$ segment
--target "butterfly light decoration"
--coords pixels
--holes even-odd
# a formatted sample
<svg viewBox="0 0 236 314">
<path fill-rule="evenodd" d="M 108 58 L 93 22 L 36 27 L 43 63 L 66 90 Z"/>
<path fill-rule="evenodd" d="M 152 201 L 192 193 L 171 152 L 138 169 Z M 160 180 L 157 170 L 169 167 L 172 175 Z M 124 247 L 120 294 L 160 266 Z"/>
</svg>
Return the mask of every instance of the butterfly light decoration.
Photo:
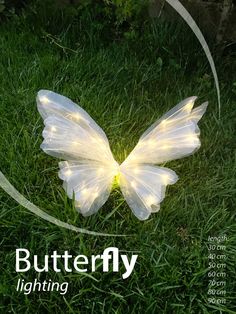
<svg viewBox="0 0 236 314">
<path fill-rule="evenodd" d="M 37 97 L 37 105 L 39 112 L 44 120 L 45 127 L 43 131 L 44 142 L 40 146 L 46 154 L 63 159 L 59 164 L 60 169 L 59 176 L 63 181 L 63 186 L 69 197 L 75 200 L 75 206 L 82 215 L 88 216 L 98 211 L 108 198 L 115 178 L 119 178 L 119 184 L 124 197 L 135 216 L 141 220 L 145 220 L 153 213 L 159 211 L 161 203 L 165 196 L 166 186 L 176 183 L 178 177 L 175 172 L 167 168 L 155 165 L 181 158 L 193 154 L 200 146 L 198 122 L 206 111 L 207 103 L 193 109 L 194 103 L 197 97 L 187 98 L 169 111 L 146 130 L 131 153 L 121 165 L 116 162 L 112 154 L 107 137 L 104 132 L 95 122 L 88 113 L 69 99 L 63 96 L 48 90 L 39 90 Z"/>
</svg>

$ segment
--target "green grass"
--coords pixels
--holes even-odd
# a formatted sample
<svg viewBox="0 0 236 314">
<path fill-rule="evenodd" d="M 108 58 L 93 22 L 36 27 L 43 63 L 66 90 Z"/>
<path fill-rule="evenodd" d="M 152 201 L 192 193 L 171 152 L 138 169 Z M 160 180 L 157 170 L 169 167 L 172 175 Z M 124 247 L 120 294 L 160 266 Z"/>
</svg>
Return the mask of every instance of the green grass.
<svg viewBox="0 0 236 314">
<path fill-rule="evenodd" d="M 31 201 L 50 214 L 66 222 L 94 231 L 129 235 L 129 237 L 97 237 L 74 233 L 44 221 L 20 206 L 5 193 L 0 190 L 1 244 L 0 313 L 210 313 L 235 313 L 235 247 L 236 243 L 235 204 L 235 177 L 236 173 L 235 150 L 235 76 L 235 65 L 231 56 L 216 56 L 222 91 L 222 112 L 219 120 L 213 79 L 208 65 L 199 45 L 186 27 L 160 23 L 145 28 L 143 36 L 136 42 L 125 40 L 105 43 L 93 33 L 80 33 L 77 25 L 61 25 L 58 33 L 53 29 L 38 18 L 34 25 L 32 20 L 20 17 L 2 25 L 0 31 L 0 121 L 1 125 L 0 144 L 0 169 L 17 189 Z M 167 110 L 186 97 L 198 94 L 199 102 L 209 100 L 209 109 L 200 123 L 202 148 L 193 156 L 166 164 L 180 176 L 180 180 L 169 188 L 160 212 L 152 215 L 148 221 L 141 222 L 136 219 L 124 201 L 119 188 L 113 191 L 108 201 L 98 213 L 88 218 L 84 218 L 76 212 L 71 201 L 67 199 L 58 176 L 58 160 L 46 155 L 41 149 L 43 123 L 36 109 L 35 98 L 37 91 L 42 88 L 56 91 L 80 103 L 104 130 L 108 136 L 115 158 L 120 162 L 124 160 L 146 128 Z M 125 281 L 121 278 L 121 273 L 102 273 L 101 267 L 91 275 L 50 272 L 39 277 L 62 282 L 69 281 L 69 291 L 64 297 L 57 293 L 33 293 L 27 296 L 15 291 L 18 277 L 29 281 L 40 276 L 32 270 L 22 275 L 15 272 L 15 249 L 21 247 L 29 249 L 32 254 L 44 255 L 56 250 L 61 253 L 66 249 L 73 255 L 84 254 L 88 256 L 101 253 L 108 246 L 115 246 L 128 254 L 138 252 L 139 257 L 133 274 Z M 226 244 L 227 268 L 226 305 L 212 305 L 208 303 L 208 258 L 207 237 L 227 234 L 228 240 Z"/>
</svg>

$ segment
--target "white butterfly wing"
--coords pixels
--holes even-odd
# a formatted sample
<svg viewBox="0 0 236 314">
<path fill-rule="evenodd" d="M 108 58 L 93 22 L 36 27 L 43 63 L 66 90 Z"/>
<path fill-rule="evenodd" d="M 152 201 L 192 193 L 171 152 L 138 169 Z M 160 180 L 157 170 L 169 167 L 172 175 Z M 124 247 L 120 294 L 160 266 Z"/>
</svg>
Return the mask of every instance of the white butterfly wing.
<svg viewBox="0 0 236 314">
<path fill-rule="evenodd" d="M 177 175 L 171 169 L 157 167 L 152 165 L 180 158 L 194 153 L 200 146 L 200 142 L 199 138 L 200 132 L 197 123 L 205 112 L 208 103 L 205 103 L 193 110 L 193 104 L 197 97 L 192 97 L 183 101 L 168 112 L 159 120 L 152 125 L 142 136 L 134 149 L 121 166 L 121 175 L 120 183 L 122 191 L 127 202 L 136 216 L 141 220 L 147 219 L 151 213 L 159 210 L 161 202 L 165 196 L 166 185 L 173 184 L 178 180 Z"/>
<path fill-rule="evenodd" d="M 147 219 L 151 213 L 156 212 L 160 209 L 160 202 L 165 198 L 166 185 L 173 184 L 179 179 L 175 172 L 167 168 L 148 165 L 142 165 L 122 166 L 121 164 L 120 173 L 120 186 L 123 194 L 128 204 L 132 210 L 134 214 L 138 219 L 143 220 Z"/>
<path fill-rule="evenodd" d="M 94 161 L 84 161 L 86 160 L 80 162 L 76 161 L 64 161 L 59 163 L 60 169 L 59 173 L 59 177 L 64 181 L 63 186 L 69 197 L 75 199 L 75 206 L 78 210 L 81 213 L 85 216 L 88 216 L 98 211 L 99 208 L 105 203 L 109 196 L 111 190 L 112 184 L 115 174 L 113 169 L 103 165 L 99 162 Z"/>
<path fill-rule="evenodd" d="M 44 120 L 45 127 L 43 131 L 44 140 L 40 147 L 48 154 L 65 160 L 67 161 L 59 163 L 61 169 L 58 176 L 65 181 L 63 185 L 69 197 L 72 198 L 74 194 L 76 207 L 84 215 L 89 215 L 97 211 L 105 202 L 109 195 L 114 175 L 114 169 L 118 166 L 112 155 L 107 138 L 104 132 L 84 110 L 67 98 L 50 91 L 40 90 L 37 96 L 37 105 L 40 113 Z"/>
<path fill-rule="evenodd" d="M 69 160 L 79 159 L 78 158 L 95 160 L 109 163 L 114 161 L 109 145 L 108 140 L 104 132 L 86 112 L 80 107 L 67 98 L 53 92 L 45 90 L 40 90 L 37 96 L 37 107 L 44 121 L 45 127 L 43 133 L 44 140 L 41 147 L 47 154 L 57 157 Z"/>
<path fill-rule="evenodd" d="M 130 164 L 136 163 L 159 164 L 164 162 L 181 158 L 193 154 L 200 146 L 200 141 L 199 139 L 200 131 L 197 124 L 200 119 L 206 110 L 207 106 L 207 102 L 198 107 L 193 109 L 194 102 L 197 97 L 192 97 L 187 99 L 186 99 L 180 103 L 168 112 L 160 119 L 151 126 L 142 136 L 136 146 L 127 158 L 125 163 Z"/>
</svg>

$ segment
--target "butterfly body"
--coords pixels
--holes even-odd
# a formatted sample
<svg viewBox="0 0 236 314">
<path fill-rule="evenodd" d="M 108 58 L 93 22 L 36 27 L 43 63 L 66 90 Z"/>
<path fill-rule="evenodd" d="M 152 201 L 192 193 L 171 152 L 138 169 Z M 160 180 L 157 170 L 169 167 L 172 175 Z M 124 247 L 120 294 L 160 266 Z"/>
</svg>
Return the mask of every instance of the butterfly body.
<svg viewBox="0 0 236 314">
<path fill-rule="evenodd" d="M 37 96 L 37 107 L 44 120 L 45 127 L 43 131 L 44 140 L 41 147 L 47 154 L 64 159 L 59 164 L 60 169 L 59 176 L 63 181 L 63 186 L 69 197 L 75 199 L 75 204 L 79 211 L 85 216 L 95 213 L 106 201 L 109 196 L 114 180 L 119 184 L 122 192 L 128 204 L 137 218 L 141 220 L 147 219 L 151 213 L 156 212 L 160 209 L 160 204 L 165 196 L 166 185 L 174 184 L 179 178 L 173 170 L 155 165 L 193 154 L 200 146 L 199 136 L 200 132 L 197 123 L 205 112 L 207 105 L 206 103 L 194 109 L 193 108 L 196 97 L 189 98 L 177 105 L 151 126 L 142 136 L 133 150 L 121 165 L 116 162 L 112 154 L 107 137 L 104 132 L 87 113 L 87 112 L 67 98 L 51 91 L 41 90 Z"/>
</svg>

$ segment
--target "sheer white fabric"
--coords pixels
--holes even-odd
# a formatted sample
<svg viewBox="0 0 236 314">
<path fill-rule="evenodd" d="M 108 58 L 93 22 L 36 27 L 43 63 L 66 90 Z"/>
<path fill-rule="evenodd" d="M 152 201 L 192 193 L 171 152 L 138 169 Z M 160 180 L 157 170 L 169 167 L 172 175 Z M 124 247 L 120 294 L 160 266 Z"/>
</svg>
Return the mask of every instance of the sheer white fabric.
<svg viewBox="0 0 236 314">
<path fill-rule="evenodd" d="M 41 90 L 37 96 L 37 106 L 45 125 L 43 132 L 44 140 L 40 147 L 48 154 L 66 160 L 59 163 L 60 168 L 59 177 L 64 181 L 63 186 L 69 197 L 75 199 L 76 208 L 85 216 L 95 213 L 106 201 L 111 191 L 113 180 L 117 177 L 123 194 L 128 204 L 137 218 L 144 220 L 148 218 L 150 214 L 159 210 L 161 201 L 165 198 L 166 185 L 174 184 L 179 178 L 171 169 L 154 166 L 158 164 L 193 154 L 200 146 L 198 122 L 206 110 L 207 102 L 194 109 L 193 107 L 196 96 L 186 99 L 169 111 L 143 134 L 136 146 L 124 162 L 119 166 L 112 154 L 107 137 L 104 132 L 84 110 L 67 98 L 51 91 Z"/>
</svg>

